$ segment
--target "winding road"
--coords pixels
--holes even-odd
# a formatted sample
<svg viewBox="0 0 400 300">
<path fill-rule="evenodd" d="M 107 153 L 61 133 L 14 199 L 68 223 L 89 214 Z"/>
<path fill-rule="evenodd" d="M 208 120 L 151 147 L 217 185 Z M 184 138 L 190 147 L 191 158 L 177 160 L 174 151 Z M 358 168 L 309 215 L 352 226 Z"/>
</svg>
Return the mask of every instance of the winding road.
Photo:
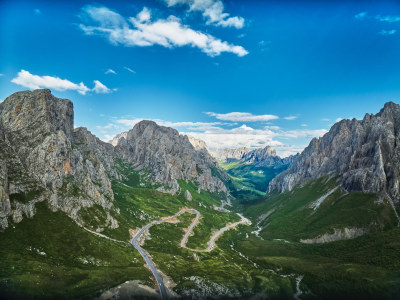
<svg viewBox="0 0 400 300">
<path fill-rule="evenodd" d="M 162 300 L 168 299 L 168 293 L 163 281 L 163 278 L 160 271 L 158 270 L 148 254 L 138 243 L 143 233 L 147 231 L 151 226 L 160 224 L 175 218 L 184 213 L 196 214 L 195 218 L 187 229 L 187 230 L 181 241 L 180 246 L 186 249 L 197 252 L 209 252 L 216 248 L 216 241 L 224 232 L 241 224 L 251 225 L 251 222 L 240 214 L 238 214 L 241 218 L 241 220 L 237 222 L 228 225 L 220 229 L 213 234 L 210 239 L 208 243 L 208 247 L 205 249 L 193 249 L 186 246 L 187 241 L 193 232 L 194 227 L 197 225 L 201 215 L 200 212 L 195 209 L 183 208 L 174 215 L 159 220 L 153 221 L 142 228 L 138 231 L 131 241 L 132 245 L 137 249 L 144 259 L 149 268 L 153 274 L 156 280 L 160 292 L 160 296 Z"/>
</svg>

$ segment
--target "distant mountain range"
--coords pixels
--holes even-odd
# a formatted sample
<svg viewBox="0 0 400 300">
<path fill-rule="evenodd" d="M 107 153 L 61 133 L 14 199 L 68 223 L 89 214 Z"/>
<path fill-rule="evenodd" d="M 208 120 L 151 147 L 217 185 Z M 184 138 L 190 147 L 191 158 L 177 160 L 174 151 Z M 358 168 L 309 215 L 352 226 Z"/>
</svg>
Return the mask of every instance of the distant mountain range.
<svg viewBox="0 0 400 300">
<path fill-rule="evenodd" d="M 289 156 L 285 158 L 281 158 L 276 154 L 276 150 L 269 146 L 264 147 L 266 148 L 251 149 L 244 147 L 232 149 L 227 148 L 219 150 L 209 150 L 210 154 L 218 160 L 227 163 L 239 161 L 244 162 L 257 166 L 275 166 L 290 165 L 297 158 L 298 154 Z"/>
</svg>

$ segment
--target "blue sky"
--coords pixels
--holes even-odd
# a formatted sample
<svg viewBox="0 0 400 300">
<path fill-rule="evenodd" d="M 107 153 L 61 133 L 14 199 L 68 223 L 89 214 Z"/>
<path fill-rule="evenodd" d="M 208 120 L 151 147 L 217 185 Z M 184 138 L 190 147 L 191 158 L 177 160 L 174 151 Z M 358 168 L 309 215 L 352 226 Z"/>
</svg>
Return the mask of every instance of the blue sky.
<svg viewBox="0 0 400 300">
<path fill-rule="evenodd" d="M 213 148 L 246 146 L 251 147 L 274 146 L 282 157 L 302 150 L 314 136 L 321 136 L 339 118 L 362 118 L 365 113 L 377 113 L 386 101 L 400 102 L 400 5 L 398 1 L 278 1 L 166 0 L 122 1 L 4 1 L 0 1 L 0 100 L 17 91 L 38 88 L 50 88 L 57 97 L 71 99 L 75 104 L 75 126 L 85 126 L 103 140 L 107 140 L 117 133 L 128 130 L 141 119 L 151 119 L 203 139 Z"/>
</svg>

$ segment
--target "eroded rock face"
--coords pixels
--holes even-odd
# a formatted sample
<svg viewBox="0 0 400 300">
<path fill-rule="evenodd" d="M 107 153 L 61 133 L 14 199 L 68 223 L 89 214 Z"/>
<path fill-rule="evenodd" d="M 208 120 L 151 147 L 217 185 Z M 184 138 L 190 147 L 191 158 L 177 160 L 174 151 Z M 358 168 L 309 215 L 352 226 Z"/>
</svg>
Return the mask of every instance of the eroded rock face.
<svg viewBox="0 0 400 300">
<path fill-rule="evenodd" d="M 116 137 L 112 144 L 102 142 L 85 128 L 73 128 L 73 106 L 71 100 L 55 98 L 49 90 L 15 92 L 0 104 L 0 229 L 7 227 L 10 218 L 15 222 L 20 222 L 25 216 L 30 217 L 35 214 L 35 202 L 46 201 L 51 209 L 64 211 L 75 220 L 81 222 L 79 212 L 83 208 L 98 204 L 107 212 L 107 223 L 111 228 L 118 226 L 116 221 L 111 217 L 110 212 L 113 208 L 114 195 L 111 186 L 111 179 L 122 179 L 115 164 L 116 159 L 122 159 L 133 164 L 138 169 L 146 169 L 152 172 L 154 181 L 162 185 L 161 189 L 166 192 L 175 193 L 179 191 L 178 179 L 197 182 L 200 188 L 213 192 L 228 192 L 222 180 L 229 180 L 228 176 L 217 166 L 216 162 L 205 149 L 196 150 L 190 143 L 187 136 L 182 136 L 174 129 L 160 126 L 150 121 L 142 121 L 131 130 Z"/>
<path fill-rule="evenodd" d="M 114 139 L 113 143 L 116 144 L 115 150 L 121 154 L 123 158 L 131 163 L 138 169 L 147 169 L 151 171 L 156 182 L 169 187 L 168 191 L 164 189 L 162 190 L 173 194 L 179 191 L 179 186 L 177 180 L 182 179 L 192 181 L 197 183 L 201 189 L 207 190 L 213 192 L 228 192 L 220 177 L 228 176 L 220 170 L 216 162 L 208 153 L 205 149 L 201 150 L 196 150 L 189 141 L 188 137 L 180 134 L 174 129 L 157 125 L 154 121 L 141 121 L 132 129 L 126 133 L 119 135 L 118 139 Z"/>
<path fill-rule="evenodd" d="M 40 201 L 47 200 L 52 210 L 62 210 L 75 219 L 79 218 L 76 213 L 83 207 L 89 207 L 97 203 L 107 210 L 112 207 L 113 195 L 110 181 L 106 172 L 107 167 L 102 164 L 106 161 L 98 151 L 93 151 L 88 155 L 73 144 L 75 138 L 79 141 L 79 134 L 74 133 L 73 122 L 73 106 L 71 101 L 54 97 L 49 90 L 36 90 L 15 93 L 3 101 L 0 105 L 0 127 L 2 133 L 0 139 L 2 153 L 0 159 L 1 174 L 0 179 L 1 218 L 5 215 L 12 215 L 15 222 L 21 221 L 24 215 L 31 216 L 35 213 L 34 203 Z M 9 199 L 13 195 L 21 195 L 25 194 L 25 201 L 11 201 L 11 209 Z M 1 228 L 8 226 L 3 221 Z M 26 195 L 31 195 L 26 199 Z"/>
<path fill-rule="evenodd" d="M 378 114 L 366 114 L 363 120 L 343 120 L 337 123 L 322 137 L 318 139 L 314 138 L 289 169 L 276 177 L 270 184 L 269 190 L 290 191 L 294 186 L 311 178 L 317 178 L 329 174 L 333 176 L 339 176 L 338 180 L 341 186 L 348 191 L 377 192 L 386 192 L 398 206 L 399 202 L 400 160 L 400 106 L 392 102 L 388 102 Z"/>
<path fill-rule="evenodd" d="M 258 166 L 279 166 L 291 164 L 297 158 L 298 154 L 290 156 L 285 158 L 281 158 L 276 154 L 276 150 L 268 146 L 264 147 L 266 148 L 260 148 L 252 150 L 248 148 L 244 147 L 233 149 L 211 150 L 209 151 L 213 157 L 224 162 L 230 163 L 231 162 L 240 161 L 244 162 Z"/>
<path fill-rule="evenodd" d="M 346 240 L 355 238 L 360 236 L 368 232 L 368 230 L 367 229 L 354 227 L 349 228 L 345 227 L 346 228 L 339 229 L 335 228 L 333 233 L 326 233 L 318 236 L 314 238 L 306 239 L 300 239 L 301 244 L 302 243 L 309 244 L 316 244 L 327 243 L 342 240 Z"/>
</svg>

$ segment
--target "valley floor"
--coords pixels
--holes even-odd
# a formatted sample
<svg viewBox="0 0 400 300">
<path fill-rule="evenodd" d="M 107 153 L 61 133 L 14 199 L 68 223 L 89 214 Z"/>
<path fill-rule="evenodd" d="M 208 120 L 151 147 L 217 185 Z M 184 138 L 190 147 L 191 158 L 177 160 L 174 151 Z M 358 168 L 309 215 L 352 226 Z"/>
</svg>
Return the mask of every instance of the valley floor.
<svg viewBox="0 0 400 300">
<path fill-rule="evenodd" d="M 312 299 L 397 299 L 400 295 L 400 233 L 393 211 L 385 202 L 378 203 L 374 195 L 342 193 L 339 188 L 326 195 L 335 188 L 335 183 L 325 178 L 311 183 L 285 195 L 271 195 L 267 198 L 235 204 L 246 217 L 235 214 L 240 210 L 230 212 L 216 210 L 224 196 L 202 191 L 198 193 L 195 184 L 180 181 L 181 190 L 190 192 L 194 198 L 188 201 L 182 192 L 176 195 L 162 193 L 142 184 L 139 173 L 131 171 L 124 181 L 114 181 L 113 186 L 116 210 L 112 216 L 118 220 L 118 229 L 102 229 L 101 233 L 94 234 L 102 223 L 101 210 L 94 208 L 84 211 L 85 230 L 61 212 L 51 212 L 44 203 L 37 203 L 37 215 L 33 219 L 26 218 L 0 234 L 0 290 L 3 296 L 17 298 L 84 298 L 120 296 L 134 291 L 140 297 L 156 298 L 157 279 L 144 264 L 143 256 L 128 242 L 131 241 L 148 254 L 156 269 L 162 276 L 162 284 L 171 291 L 170 296 L 178 295 L 185 298 L 201 299 L 208 298 L 245 298 Z M 315 244 L 302 244 L 301 239 L 312 238 L 343 227 L 369 229 L 361 236 L 353 239 Z M 319 205 L 315 211 L 313 205 L 318 200 Z"/>
</svg>

